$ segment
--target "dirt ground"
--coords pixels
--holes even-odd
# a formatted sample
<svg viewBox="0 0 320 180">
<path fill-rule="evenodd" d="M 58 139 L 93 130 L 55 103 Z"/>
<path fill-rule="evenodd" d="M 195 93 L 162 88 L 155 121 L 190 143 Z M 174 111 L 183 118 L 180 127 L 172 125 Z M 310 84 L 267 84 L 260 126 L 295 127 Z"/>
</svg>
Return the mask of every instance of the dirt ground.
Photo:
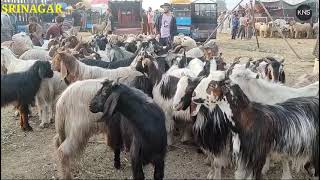
<svg viewBox="0 0 320 180">
<path fill-rule="evenodd" d="M 34 108 L 33 111 L 33 116 L 30 121 L 31 125 L 35 130 L 32 132 L 22 132 L 19 127 L 18 118 L 14 116 L 13 107 L 1 108 L 1 178 L 4 179 L 22 178 L 27 179 L 39 179 L 50 178 L 54 179 L 58 177 L 58 170 L 56 158 L 52 141 L 55 134 L 54 123 L 47 129 L 39 129 L 40 122 Z M 277 55 L 285 58 L 285 70 L 287 78 L 287 85 L 292 85 L 298 77 L 305 73 L 313 71 L 313 60 L 312 51 L 315 44 L 315 39 L 288 39 L 291 44 L 304 61 L 302 63 L 288 47 L 282 39 L 263 39 L 259 38 L 260 45 L 260 49 L 257 48 L 255 39 L 247 40 L 230 40 L 229 35 L 218 35 L 217 42 L 224 57 L 230 62 L 235 56 L 245 56 L 262 57 L 268 55 Z M 103 141 L 102 136 L 94 136 L 90 140 L 84 154 L 74 163 L 73 174 L 75 178 L 87 179 L 88 178 L 111 178 L 115 179 L 132 178 L 130 160 L 127 154 L 123 152 L 121 157 L 122 167 L 119 171 L 113 168 L 113 153 Z M 165 178 L 176 179 L 201 179 L 206 178 L 210 168 L 204 164 L 205 155 L 196 153 L 196 148 L 178 143 L 175 149 L 167 153 L 165 168 Z M 270 170 L 265 178 L 277 179 L 281 178 L 282 168 L 277 162 L 271 165 Z M 149 164 L 144 170 L 146 178 L 152 178 L 153 169 Z M 293 178 L 306 179 L 307 175 L 303 171 L 298 173 L 293 172 Z M 233 178 L 233 170 L 229 168 L 223 171 L 223 177 Z M 84 37 L 89 34 L 83 34 Z"/>
</svg>

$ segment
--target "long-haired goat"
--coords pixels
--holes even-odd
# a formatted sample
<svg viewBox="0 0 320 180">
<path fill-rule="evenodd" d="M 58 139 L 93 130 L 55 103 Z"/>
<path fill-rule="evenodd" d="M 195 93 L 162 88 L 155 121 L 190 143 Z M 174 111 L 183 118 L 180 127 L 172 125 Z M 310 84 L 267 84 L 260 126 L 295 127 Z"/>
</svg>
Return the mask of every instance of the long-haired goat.
<svg viewBox="0 0 320 180">
<path fill-rule="evenodd" d="M 291 98 L 297 97 L 308 96 L 315 96 L 319 89 L 317 83 L 313 84 L 308 87 L 296 89 L 294 88 L 290 88 L 285 86 L 272 83 L 265 80 L 257 79 L 257 74 L 247 69 L 235 69 L 231 72 L 230 78 L 233 83 L 237 83 L 241 87 L 243 87 L 243 90 L 249 98 L 250 100 L 272 105 L 273 104 L 283 102 Z M 219 73 L 217 77 L 217 75 L 212 74 L 208 77 L 203 79 L 194 91 L 193 96 L 194 102 L 202 104 L 209 108 L 208 104 L 212 101 L 210 94 L 206 93 L 206 90 L 209 83 L 213 80 L 219 78 Z M 269 165 L 269 159 L 267 159 L 267 163 L 263 171 L 264 172 L 268 171 Z M 284 170 L 287 170 L 289 167 L 284 163 Z M 258 92 L 258 91 L 265 95 L 261 96 L 254 92 Z M 291 173 L 287 171 L 283 173 Z"/>
<path fill-rule="evenodd" d="M 130 127 L 133 129 L 131 137 L 132 138 L 131 151 L 131 156 L 133 176 L 134 179 L 144 179 L 143 166 L 150 163 L 154 164 L 154 179 L 163 179 L 164 175 L 164 163 L 166 151 L 167 141 L 166 137 L 165 118 L 164 114 L 160 107 L 154 103 L 152 99 L 139 90 L 120 84 L 113 84 L 112 81 L 107 80 L 103 82 L 103 86 L 92 100 L 90 104 L 90 111 L 94 113 L 100 112 L 104 113 L 102 120 L 107 122 L 112 117 L 114 113 L 119 112 L 128 119 L 125 125 Z"/>
<path fill-rule="evenodd" d="M 12 103 L 17 102 L 17 106 L 20 112 L 20 125 L 22 129 L 28 131 L 32 130 L 31 126 L 30 126 L 28 121 L 29 107 L 28 107 L 34 99 L 40 87 L 41 83 L 44 78 L 49 78 L 53 77 L 53 71 L 51 70 L 51 66 L 49 62 L 43 61 L 37 61 L 32 65 L 28 71 L 22 72 L 13 73 L 6 75 L 1 75 L 1 107 Z"/>
<path fill-rule="evenodd" d="M 137 58 L 132 64 L 138 70 L 143 73 L 147 74 L 152 83 L 153 87 L 153 92 L 152 92 L 155 102 L 162 108 L 165 113 L 166 117 L 166 126 L 168 134 L 168 144 L 172 146 L 172 140 L 173 136 L 172 131 L 174 127 L 175 123 L 174 119 L 180 121 L 184 122 L 188 126 L 191 121 L 190 113 L 187 111 L 181 111 L 179 112 L 174 110 L 172 106 L 174 94 L 175 94 L 177 85 L 179 78 L 183 76 L 183 74 L 188 74 L 194 77 L 197 75 L 193 71 L 187 68 L 179 69 L 175 66 L 173 66 L 166 72 L 161 71 L 158 66 L 158 64 L 155 60 L 150 54 L 146 53 L 141 58 Z M 184 142 L 188 141 L 190 137 L 190 132 L 189 134 L 186 128 L 180 141 Z M 208 69 L 216 70 L 216 65 L 214 61 L 211 62 L 212 66 Z M 202 64 L 196 67 L 200 67 L 204 63 L 197 61 Z M 197 73 L 202 69 L 197 69 L 196 72 Z"/>
<path fill-rule="evenodd" d="M 299 167 L 310 160 L 315 169 L 315 176 L 319 176 L 319 110 L 319 97 L 314 96 L 293 98 L 282 103 L 278 103 L 274 105 L 267 105 L 250 101 L 246 95 L 237 84 L 231 84 L 223 78 L 215 80 L 212 80 L 206 88 L 211 100 L 208 103 L 210 107 L 219 105 L 229 122 L 229 126 L 235 134 L 239 141 L 234 150 L 238 156 L 238 168 L 234 176 L 241 179 L 252 176 L 254 178 L 261 178 L 262 170 L 267 158 L 268 154 L 277 153 L 283 156 L 291 158 L 297 162 Z M 290 174 L 284 174 L 283 178 L 291 178 Z"/>
<path fill-rule="evenodd" d="M 102 82 L 107 78 L 101 79 L 94 79 L 79 81 L 75 82 L 68 86 L 66 90 L 62 93 L 57 102 L 56 107 L 56 111 L 55 122 L 57 135 L 55 137 L 55 142 L 56 148 L 59 148 L 59 152 L 62 168 L 63 178 L 71 178 L 70 165 L 70 159 L 73 159 L 83 151 L 90 137 L 95 134 L 100 133 L 108 134 L 108 128 L 105 123 L 96 123 L 102 117 L 100 113 L 94 114 L 90 112 L 89 107 L 90 102 L 95 95 L 102 86 Z M 120 79 L 120 82 L 130 86 L 138 88 L 146 92 L 143 85 L 139 85 L 140 81 L 135 81 L 142 75 L 133 71 L 128 70 L 126 76 L 121 76 L 121 74 L 110 74 L 107 79 L 111 80 L 115 80 L 121 77 L 126 77 Z M 119 158 L 118 161 L 116 157 L 118 153 L 115 148 L 115 166 L 117 169 L 117 160 L 120 164 Z M 116 141 L 114 145 L 121 145 L 121 143 Z M 116 128 L 120 128 L 117 125 Z M 121 140 L 120 138 L 115 140 Z"/>
<path fill-rule="evenodd" d="M 211 179 L 221 179 L 221 171 L 222 167 L 226 167 L 231 159 L 230 158 L 230 150 L 233 148 L 230 148 L 231 132 L 228 127 L 227 122 L 220 108 L 217 106 L 213 108 L 209 108 L 204 106 L 200 106 L 195 104 L 191 101 L 193 92 L 194 90 L 203 78 L 209 75 L 209 71 L 208 74 L 203 73 L 204 76 L 194 78 L 186 76 L 181 77 L 177 85 L 177 89 L 176 93 L 174 97 L 173 105 L 174 109 L 178 111 L 183 110 L 190 108 L 190 115 L 195 116 L 195 122 L 193 126 L 193 129 L 196 140 L 199 144 L 205 151 L 208 156 L 208 158 L 211 162 L 212 169 L 210 171 L 207 177 Z M 218 68 L 225 68 L 222 66 Z"/>
</svg>

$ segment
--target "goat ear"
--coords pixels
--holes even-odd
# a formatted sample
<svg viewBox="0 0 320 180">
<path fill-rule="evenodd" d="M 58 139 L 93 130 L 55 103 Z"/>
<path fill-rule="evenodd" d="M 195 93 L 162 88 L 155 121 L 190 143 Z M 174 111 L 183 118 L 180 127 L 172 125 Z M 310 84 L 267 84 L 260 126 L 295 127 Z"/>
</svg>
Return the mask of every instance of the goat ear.
<svg viewBox="0 0 320 180">
<path fill-rule="evenodd" d="M 109 118 L 113 115 L 115 108 L 116 108 L 119 97 L 119 93 L 113 92 L 107 99 L 104 105 L 104 110 L 103 114 L 108 118 Z"/>
<path fill-rule="evenodd" d="M 67 77 L 68 73 L 67 68 L 64 62 L 61 60 L 60 63 L 60 67 L 61 79 L 63 80 Z"/>
<path fill-rule="evenodd" d="M 224 84 L 226 85 L 221 86 L 221 90 L 223 94 L 223 95 L 227 94 L 229 90 L 228 89 L 230 85 L 228 84 Z"/>
<path fill-rule="evenodd" d="M 282 65 L 284 63 L 285 59 L 283 58 L 279 61 Z"/>
<path fill-rule="evenodd" d="M 45 76 L 46 74 L 44 70 L 42 69 L 44 68 L 39 67 L 38 72 L 39 77 L 42 79 L 43 79 L 47 76 Z"/>
</svg>

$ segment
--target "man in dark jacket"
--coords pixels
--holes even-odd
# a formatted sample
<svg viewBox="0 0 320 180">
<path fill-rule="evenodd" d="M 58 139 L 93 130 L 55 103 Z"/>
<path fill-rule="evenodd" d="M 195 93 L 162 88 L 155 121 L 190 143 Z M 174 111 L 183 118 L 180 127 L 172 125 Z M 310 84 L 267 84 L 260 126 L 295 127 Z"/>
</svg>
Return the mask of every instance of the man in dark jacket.
<svg viewBox="0 0 320 180">
<path fill-rule="evenodd" d="M 76 5 L 71 6 L 73 7 L 74 11 L 72 12 L 73 26 L 71 30 L 72 35 L 76 35 L 76 37 L 79 31 L 80 31 L 81 25 L 81 21 L 82 17 L 79 9 L 76 8 Z"/>
<path fill-rule="evenodd" d="M 167 46 L 167 48 L 171 48 L 171 46 L 173 38 L 177 33 L 177 28 L 176 21 L 175 17 L 171 14 L 170 9 L 170 4 L 166 3 L 159 7 L 163 8 L 164 12 L 165 13 L 161 14 L 156 22 L 156 25 L 157 33 L 160 34 L 160 42 L 163 46 Z"/>
</svg>

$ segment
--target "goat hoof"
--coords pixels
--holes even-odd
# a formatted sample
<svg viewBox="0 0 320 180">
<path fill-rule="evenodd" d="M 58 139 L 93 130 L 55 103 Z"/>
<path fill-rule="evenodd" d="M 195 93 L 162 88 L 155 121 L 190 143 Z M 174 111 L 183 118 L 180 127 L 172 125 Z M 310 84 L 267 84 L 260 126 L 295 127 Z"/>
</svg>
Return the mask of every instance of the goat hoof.
<svg viewBox="0 0 320 180">
<path fill-rule="evenodd" d="M 32 127 L 30 126 L 25 126 L 27 127 L 22 127 L 22 130 L 25 131 L 33 131 Z"/>
<path fill-rule="evenodd" d="M 197 148 L 197 153 L 200 154 L 204 154 L 203 150 L 201 148 Z"/>
<path fill-rule="evenodd" d="M 211 162 L 209 157 L 207 157 L 204 161 L 205 165 L 210 166 L 211 166 Z"/>
<path fill-rule="evenodd" d="M 172 151 L 176 149 L 174 146 L 170 145 L 168 145 L 167 148 L 168 151 Z"/>
<path fill-rule="evenodd" d="M 211 169 L 208 175 L 207 174 L 207 179 L 213 179 L 214 173 Z"/>
<path fill-rule="evenodd" d="M 42 123 L 38 126 L 41 128 L 48 128 L 49 126 L 49 124 L 47 123 Z"/>
<path fill-rule="evenodd" d="M 116 162 L 115 161 L 114 166 L 116 169 L 120 169 L 121 165 L 120 162 Z"/>
</svg>

